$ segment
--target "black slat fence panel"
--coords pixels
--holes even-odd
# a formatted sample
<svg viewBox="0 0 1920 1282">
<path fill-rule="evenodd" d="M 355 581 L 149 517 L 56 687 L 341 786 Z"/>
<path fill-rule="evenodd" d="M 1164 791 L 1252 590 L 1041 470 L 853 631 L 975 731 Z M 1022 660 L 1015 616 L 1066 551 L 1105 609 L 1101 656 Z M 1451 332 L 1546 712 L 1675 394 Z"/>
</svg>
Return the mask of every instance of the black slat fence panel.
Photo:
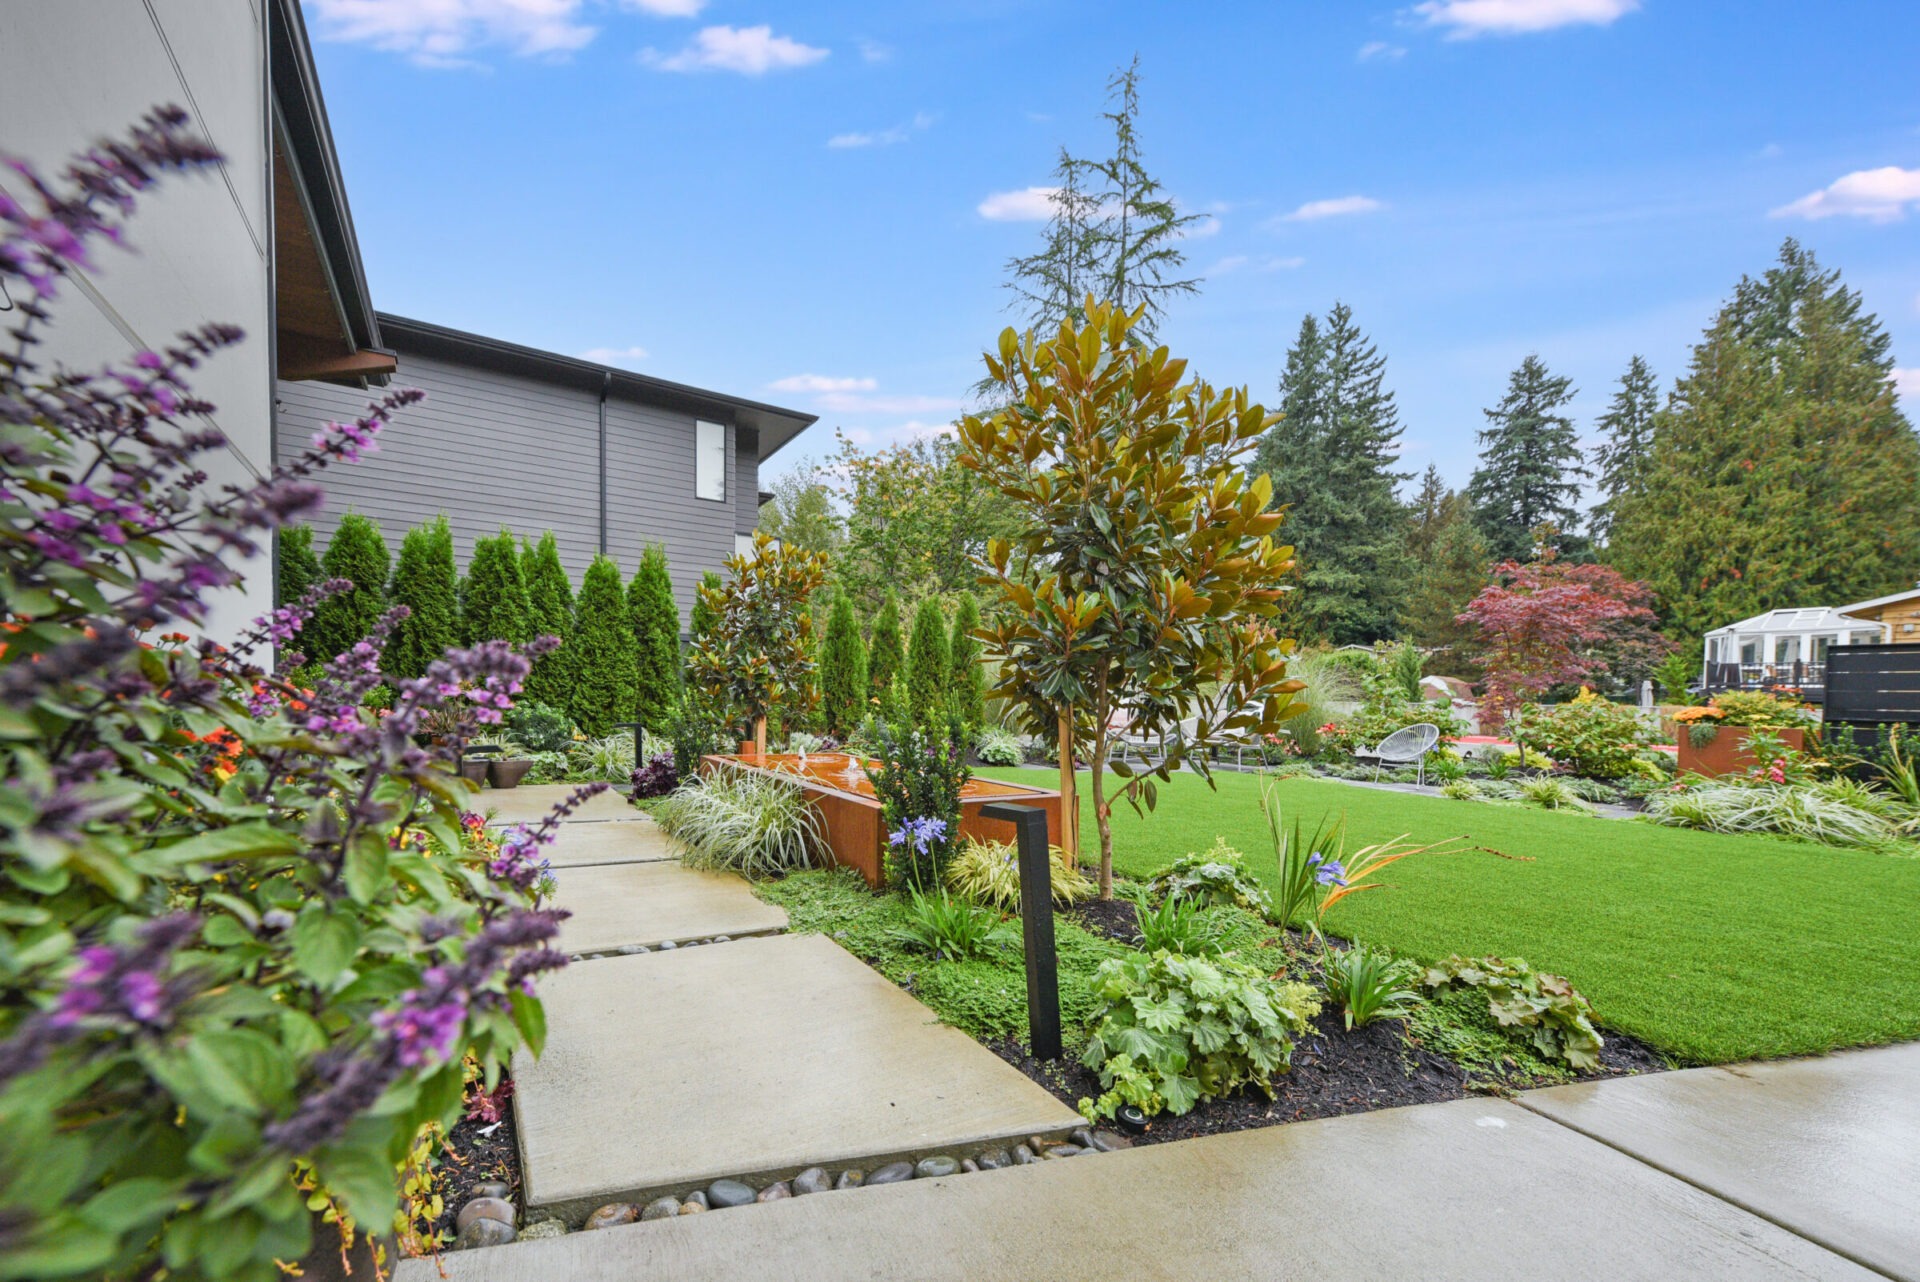
<svg viewBox="0 0 1920 1282">
<path fill-rule="evenodd" d="M 1863 725 L 1887 723 L 1920 723 L 1920 644 L 1889 644 L 1834 647 L 1827 652 L 1824 720 Z"/>
</svg>

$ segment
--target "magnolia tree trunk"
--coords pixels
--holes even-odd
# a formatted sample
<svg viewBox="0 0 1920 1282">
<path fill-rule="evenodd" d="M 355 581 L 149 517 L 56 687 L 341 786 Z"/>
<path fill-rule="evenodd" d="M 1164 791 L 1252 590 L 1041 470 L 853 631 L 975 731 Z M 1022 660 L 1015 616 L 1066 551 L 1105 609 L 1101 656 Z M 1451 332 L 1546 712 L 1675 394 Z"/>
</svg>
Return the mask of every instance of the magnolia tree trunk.
<svg viewBox="0 0 1920 1282">
<path fill-rule="evenodd" d="M 1064 861 L 1070 864 L 1077 863 L 1078 851 L 1077 819 L 1078 815 L 1072 732 L 1073 720 L 1071 708 L 1062 708 L 1058 715 L 1058 747 L 1060 776 L 1061 814 L 1059 841 Z"/>
<path fill-rule="evenodd" d="M 754 720 L 754 748 L 756 756 L 764 758 L 767 750 L 766 735 L 767 718 L 762 714 Z"/>
</svg>

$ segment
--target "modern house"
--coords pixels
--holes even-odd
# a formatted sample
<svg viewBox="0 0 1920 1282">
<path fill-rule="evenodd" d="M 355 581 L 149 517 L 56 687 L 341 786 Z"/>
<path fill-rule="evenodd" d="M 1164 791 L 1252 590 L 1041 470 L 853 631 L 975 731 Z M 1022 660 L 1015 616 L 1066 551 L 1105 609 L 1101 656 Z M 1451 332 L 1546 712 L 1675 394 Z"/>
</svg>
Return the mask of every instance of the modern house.
<svg viewBox="0 0 1920 1282">
<path fill-rule="evenodd" d="M 379 452 L 326 475 L 327 507 L 314 525 L 322 540 L 349 508 L 377 520 L 391 545 L 410 527 L 444 512 L 452 523 L 458 559 L 464 564 L 475 540 L 506 528 L 530 537 L 552 529 L 566 568 L 577 581 L 596 552 L 612 556 L 630 576 L 648 543 L 661 543 L 667 553 L 679 607 L 688 612 L 700 578 L 749 541 L 758 519 L 760 465 L 816 420 L 815 416 L 385 313 L 378 316 L 381 335 L 397 355 L 396 383 L 425 390 L 426 401 L 401 413 L 382 434 Z M 358 414 L 367 397 L 337 386 L 287 380 L 279 388 L 282 458 L 298 452 L 313 426 Z"/>
<path fill-rule="evenodd" d="M 105 251 L 93 272 L 75 276 L 63 290 L 42 362 L 84 370 L 167 344 L 174 335 L 214 320 L 242 326 L 249 340 L 196 371 L 194 391 L 217 407 L 210 419 L 226 438 L 225 454 L 203 460 L 213 484 L 244 482 L 267 472 L 276 453 L 275 389 L 320 379 L 360 389 L 393 371 L 393 356 L 382 347 L 298 0 L 50 0 L 6 5 L 0 20 L 0 150 L 56 176 L 71 154 L 106 136 L 120 134 L 154 107 L 171 103 L 189 110 L 196 130 L 225 153 L 218 172 L 169 180 L 142 197 L 126 233 L 131 252 Z M 271 606 L 271 581 L 263 569 L 217 601 L 209 632 L 229 636 Z M 0 190 L 19 198 L 16 174 L 0 171 Z"/>
<path fill-rule="evenodd" d="M 1779 609 L 1731 624 L 1705 635 L 1703 681 L 1708 692 L 1730 689 L 1790 689 L 1817 703 L 1823 697 L 1828 654 L 1834 647 L 1920 641 L 1920 587 L 1907 591 L 1839 607 Z"/>
</svg>

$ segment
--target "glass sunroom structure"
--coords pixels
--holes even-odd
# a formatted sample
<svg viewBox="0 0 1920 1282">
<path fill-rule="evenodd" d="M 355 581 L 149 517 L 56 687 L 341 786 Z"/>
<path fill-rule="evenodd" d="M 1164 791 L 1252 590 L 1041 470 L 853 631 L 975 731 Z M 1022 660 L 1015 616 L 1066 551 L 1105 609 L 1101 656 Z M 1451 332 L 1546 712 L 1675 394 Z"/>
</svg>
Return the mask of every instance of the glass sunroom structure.
<svg viewBox="0 0 1920 1282">
<path fill-rule="evenodd" d="M 1882 642 L 1884 633 L 1880 624 L 1825 607 L 1775 610 L 1710 631 L 1704 640 L 1703 685 L 1708 693 L 1729 689 L 1796 691 L 1808 699 L 1819 700 L 1824 692 L 1826 658 L 1831 647 Z"/>
</svg>

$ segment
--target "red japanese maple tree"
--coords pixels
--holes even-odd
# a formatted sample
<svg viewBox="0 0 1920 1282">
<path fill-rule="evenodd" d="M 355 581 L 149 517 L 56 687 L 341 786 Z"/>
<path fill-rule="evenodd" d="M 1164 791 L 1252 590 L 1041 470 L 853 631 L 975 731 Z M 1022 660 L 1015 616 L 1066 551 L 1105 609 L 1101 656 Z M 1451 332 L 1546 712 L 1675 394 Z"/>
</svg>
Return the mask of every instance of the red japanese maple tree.
<svg viewBox="0 0 1920 1282">
<path fill-rule="evenodd" d="M 1549 546 L 1532 562 L 1505 561 L 1493 568 L 1492 582 L 1472 600 L 1456 621 L 1472 627 L 1485 648 L 1477 658 L 1486 672 L 1483 708 L 1499 723 L 1522 704 L 1554 688 L 1608 672 L 1607 644 L 1625 629 L 1650 633 L 1656 618 L 1649 605 L 1651 589 L 1603 565 L 1561 563 Z"/>
</svg>

